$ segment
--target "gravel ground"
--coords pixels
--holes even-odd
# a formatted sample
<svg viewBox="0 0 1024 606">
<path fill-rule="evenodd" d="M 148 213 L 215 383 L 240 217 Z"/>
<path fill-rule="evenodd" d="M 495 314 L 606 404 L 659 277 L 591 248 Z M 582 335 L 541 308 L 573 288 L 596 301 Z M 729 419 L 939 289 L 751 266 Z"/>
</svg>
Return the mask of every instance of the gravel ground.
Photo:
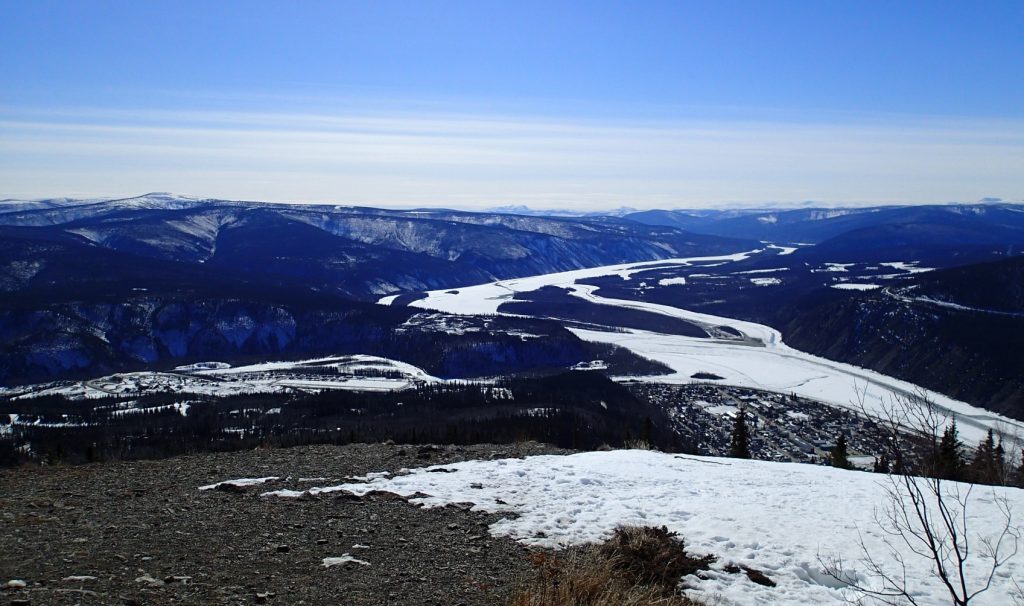
<svg viewBox="0 0 1024 606">
<path fill-rule="evenodd" d="M 513 457 L 561 451 L 535 443 L 428 447 L 381 445 L 316 446 L 188 456 L 167 460 L 0 470 L 0 605 L 141 605 L 188 604 L 501 605 L 518 577 L 530 569 L 525 549 L 510 540 L 491 537 L 485 528 L 499 516 L 469 512 L 457 507 L 423 510 L 386 494 L 359 499 L 326 496 L 301 500 L 260 498 L 264 490 L 322 485 L 327 482 L 302 482 L 299 478 L 336 478 L 468 459 Z M 217 490 L 199 491 L 198 486 L 236 478 L 276 476 L 292 478 L 236 492 Z M 370 563 L 323 567 L 323 558 L 345 554 Z"/>
</svg>

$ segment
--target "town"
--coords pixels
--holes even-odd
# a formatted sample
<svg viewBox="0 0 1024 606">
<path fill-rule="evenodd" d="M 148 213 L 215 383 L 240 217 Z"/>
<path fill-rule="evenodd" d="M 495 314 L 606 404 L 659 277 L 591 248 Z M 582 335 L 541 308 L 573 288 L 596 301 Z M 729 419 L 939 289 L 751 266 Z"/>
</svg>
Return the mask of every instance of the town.
<svg viewBox="0 0 1024 606">
<path fill-rule="evenodd" d="M 629 385 L 631 391 L 639 397 L 666 410 L 672 420 L 673 428 L 683 439 L 697 445 L 699 454 L 716 456 L 729 454 L 732 428 L 741 409 L 744 413 L 751 436 L 749 446 L 753 458 L 772 461 L 826 464 L 839 436 L 845 436 L 850 462 L 857 468 L 870 469 L 885 450 L 885 432 L 873 421 L 852 411 L 828 405 L 805 398 L 759 390 L 700 382 L 678 385 L 635 382 Z"/>
</svg>

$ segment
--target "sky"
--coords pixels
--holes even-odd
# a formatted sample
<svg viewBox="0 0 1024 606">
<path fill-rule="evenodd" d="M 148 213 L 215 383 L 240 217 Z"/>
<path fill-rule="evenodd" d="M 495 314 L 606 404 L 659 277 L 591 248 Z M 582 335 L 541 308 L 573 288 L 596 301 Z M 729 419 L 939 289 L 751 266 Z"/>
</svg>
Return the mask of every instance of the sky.
<svg viewBox="0 0 1024 606">
<path fill-rule="evenodd" d="M 231 199 L 474 208 L 524 204 L 537 208 L 698 207 L 775 203 L 872 204 L 1024 199 L 1024 2 L 759 1 L 667 2 L 313 1 L 161 2 L 0 0 L 0 198 L 129 196 L 154 190 Z"/>
</svg>

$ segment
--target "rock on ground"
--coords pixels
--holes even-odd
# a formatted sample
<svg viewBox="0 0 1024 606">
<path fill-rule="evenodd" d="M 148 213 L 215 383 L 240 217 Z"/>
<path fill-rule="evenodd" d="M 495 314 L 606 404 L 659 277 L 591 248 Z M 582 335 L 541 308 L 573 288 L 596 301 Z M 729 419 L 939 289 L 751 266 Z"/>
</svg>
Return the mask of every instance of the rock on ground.
<svg viewBox="0 0 1024 606">
<path fill-rule="evenodd" d="M 498 518 L 453 507 L 426 511 L 384 494 L 358 499 L 335 495 L 306 499 L 267 499 L 259 493 L 280 488 L 306 488 L 349 476 L 479 458 L 500 458 L 560 452 L 538 443 L 523 444 L 426 447 L 386 445 L 315 446 L 197 455 L 164 460 L 0 470 L 0 604 L 67 605 L 345 604 L 350 605 L 490 605 L 502 603 L 518 577 L 530 569 L 524 548 L 510 540 L 490 537 L 486 526 Z M 269 476 L 290 479 L 231 490 L 198 490 L 199 486 L 236 478 Z M 325 566 L 324 559 L 347 555 L 364 562 Z"/>
</svg>

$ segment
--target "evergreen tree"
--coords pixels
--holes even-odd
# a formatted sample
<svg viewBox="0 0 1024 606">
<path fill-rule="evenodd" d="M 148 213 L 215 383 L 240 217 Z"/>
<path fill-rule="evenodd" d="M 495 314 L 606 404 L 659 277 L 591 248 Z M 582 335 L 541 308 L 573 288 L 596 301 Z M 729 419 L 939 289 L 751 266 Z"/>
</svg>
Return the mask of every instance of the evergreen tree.
<svg viewBox="0 0 1024 606">
<path fill-rule="evenodd" d="M 945 428 L 936 453 L 933 472 L 937 478 L 949 480 L 963 480 L 964 463 L 962 450 L 963 444 L 959 439 L 957 426 L 955 420 Z"/>
<path fill-rule="evenodd" d="M 1021 451 L 1021 460 L 1019 468 L 1017 470 L 1017 482 L 1018 486 L 1024 488 L 1024 448 Z"/>
<path fill-rule="evenodd" d="M 730 456 L 736 458 L 741 458 L 748 459 L 752 457 L 749 448 L 749 438 L 745 415 L 745 409 L 740 407 L 736 416 L 732 432 L 730 448 Z"/>
<path fill-rule="evenodd" d="M 888 474 L 891 470 L 891 465 L 887 453 L 883 452 L 879 458 L 876 458 L 873 469 L 874 473 L 883 473 Z"/>
<path fill-rule="evenodd" d="M 1002 439 L 1001 437 L 994 451 L 993 460 L 994 470 L 993 482 L 1004 486 L 1006 478 L 1006 468 L 1005 451 Z"/>
<path fill-rule="evenodd" d="M 844 469 L 851 469 L 852 466 L 848 458 L 848 453 L 845 435 L 840 433 L 837 439 L 835 447 L 831 450 L 830 462 L 833 467 Z"/>
<path fill-rule="evenodd" d="M 995 461 L 996 447 L 992 429 L 989 428 L 986 439 L 979 443 L 971 463 L 971 479 L 975 482 L 985 484 L 991 484 L 995 483 L 996 477 L 996 459 Z"/>
</svg>

